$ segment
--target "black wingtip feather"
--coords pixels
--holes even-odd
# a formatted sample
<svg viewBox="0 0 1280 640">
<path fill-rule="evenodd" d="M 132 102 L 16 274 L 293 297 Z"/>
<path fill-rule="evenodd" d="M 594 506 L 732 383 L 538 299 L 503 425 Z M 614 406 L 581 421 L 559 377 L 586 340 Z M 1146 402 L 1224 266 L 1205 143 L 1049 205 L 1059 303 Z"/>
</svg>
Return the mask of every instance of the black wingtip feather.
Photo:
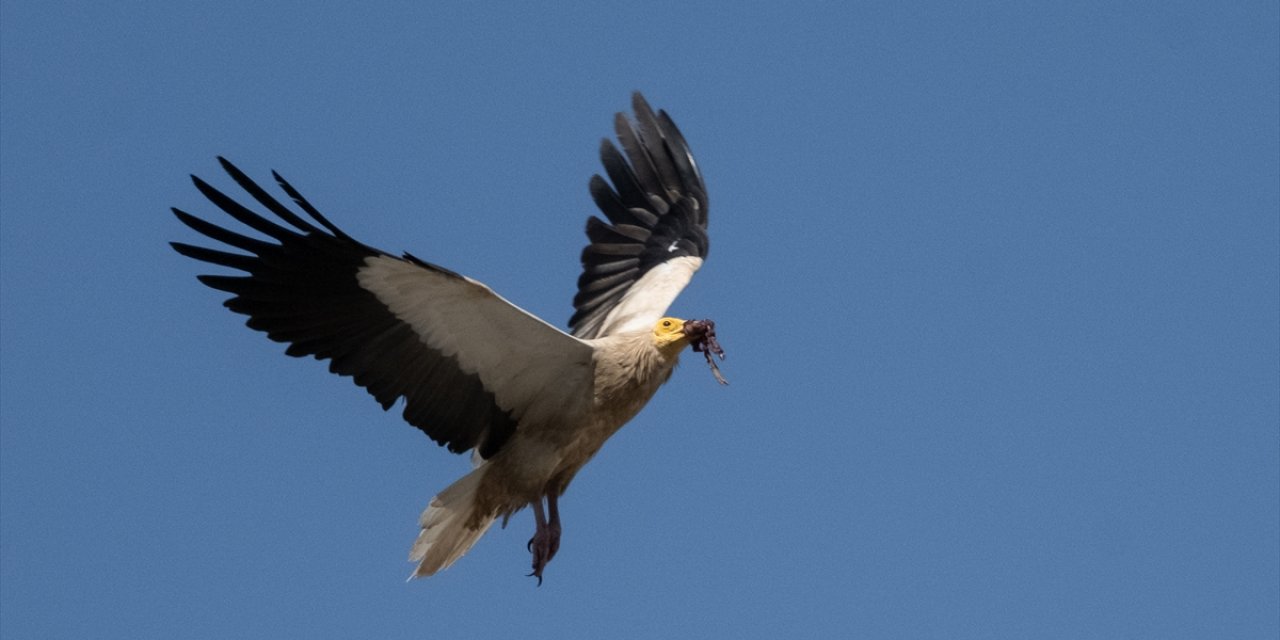
<svg viewBox="0 0 1280 640">
<path fill-rule="evenodd" d="M 311 204 L 305 197 L 277 172 L 273 170 L 272 175 L 278 184 L 304 211 L 328 230 L 336 237 L 354 242 L 345 232 L 332 223 Z"/>
<path fill-rule="evenodd" d="M 284 240 L 295 235 L 295 232 L 276 224 L 251 211 L 196 176 L 192 176 L 192 181 L 202 194 L 225 212 L 243 224 L 277 240 Z"/>
<path fill-rule="evenodd" d="M 237 167 L 222 156 L 218 156 L 218 160 L 222 167 L 238 185 L 274 214 L 299 230 L 308 233 L 318 231 L 318 229 L 283 205 Z"/>
<path fill-rule="evenodd" d="M 249 252 L 258 253 L 275 246 L 269 243 L 233 232 L 208 222 L 176 208 L 170 209 L 180 221 L 197 232 L 212 239 Z"/>
<path fill-rule="evenodd" d="M 330 360 L 330 371 L 352 378 L 388 410 L 400 398 L 406 398 L 406 419 L 437 442 L 458 453 L 474 447 L 493 455 L 514 430 L 514 420 L 496 406 L 494 398 L 475 374 L 464 373 L 453 358 L 426 345 L 410 326 L 396 317 L 374 294 L 360 286 L 359 273 L 370 257 L 388 255 L 354 240 L 326 219 L 314 206 L 276 172 L 271 175 L 294 203 L 321 226 L 317 227 L 273 197 L 226 159 L 218 156 L 219 165 L 270 214 L 256 213 L 194 175 L 192 180 L 198 190 L 227 215 L 249 228 L 275 239 L 275 243 L 238 233 L 175 208 L 171 211 L 186 227 L 225 246 L 214 249 L 181 242 L 170 243 L 177 253 L 209 264 L 236 269 L 248 275 L 197 275 L 203 285 L 232 295 L 222 303 L 231 311 L 248 316 L 245 324 L 276 342 L 287 343 L 286 355 Z M 407 255 L 413 264 L 461 278 L 455 273 Z M 219 250 L 227 247 L 242 250 L 245 254 Z M 450 390 L 447 397 L 439 395 L 442 388 Z M 295 228 L 290 229 L 271 220 L 278 220 Z"/>
<path fill-rule="evenodd" d="M 213 264 L 249 272 L 253 270 L 257 263 L 257 257 L 215 250 L 179 242 L 169 242 L 170 246 L 181 255 Z"/>
</svg>

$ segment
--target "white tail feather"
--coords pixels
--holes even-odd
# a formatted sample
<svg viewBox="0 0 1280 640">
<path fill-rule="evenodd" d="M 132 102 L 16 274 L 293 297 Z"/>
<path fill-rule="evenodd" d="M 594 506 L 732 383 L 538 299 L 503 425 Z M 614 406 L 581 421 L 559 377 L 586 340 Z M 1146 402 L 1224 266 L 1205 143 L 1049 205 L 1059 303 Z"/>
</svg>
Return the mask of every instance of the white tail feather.
<svg viewBox="0 0 1280 640">
<path fill-rule="evenodd" d="M 447 568 L 469 550 L 494 522 L 495 517 L 487 517 L 476 527 L 469 527 L 476 494 L 487 468 L 483 464 L 452 484 L 432 499 L 428 507 L 420 517 L 421 531 L 411 550 L 409 557 L 410 562 L 418 562 L 418 566 L 409 579 L 429 576 Z"/>
</svg>

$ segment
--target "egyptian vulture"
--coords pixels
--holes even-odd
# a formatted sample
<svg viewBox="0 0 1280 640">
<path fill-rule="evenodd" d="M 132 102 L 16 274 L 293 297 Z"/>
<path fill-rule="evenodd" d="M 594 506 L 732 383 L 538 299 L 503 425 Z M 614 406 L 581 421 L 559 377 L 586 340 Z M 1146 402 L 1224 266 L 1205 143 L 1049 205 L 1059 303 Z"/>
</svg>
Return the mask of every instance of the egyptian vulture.
<svg viewBox="0 0 1280 640">
<path fill-rule="evenodd" d="M 270 240 L 240 234 L 175 208 L 173 212 L 184 225 L 225 246 L 218 250 L 174 241 L 173 248 L 181 255 L 248 274 L 197 276 L 202 284 L 232 294 L 224 306 L 248 317 L 247 326 L 287 345 L 286 355 L 329 360 L 329 371 L 352 379 L 387 409 L 404 397 L 403 419 L 455 454 L 473 450 L 474 469 L 433 497 L 420 519 L 421 530 L 409 554 L 417 566 L 410 578 L 429 576 L 453 564 L 497 520 L 532 505 L 536 530 L 528 545 L 537 581 L 558 550 L 561 531 L 558 500 L 577 472 L 619 428 L 635 416 L 670 375 L 686 345 L 703 354 L 722 383 L 711 354 L 724 358 L 711 321 L 664 317 L 664 313 L 708 255 L 708 202 L 702 176 L 682 135 L 665 111 L 655 113 L 638 92 L 633 97 L 634 121 L 617 113 L 615 127 L 621 152 L 606 138 L 599 151 L 608 179 L 593 175 L 588 189 L 606 221 L 592 215 L 585 226 L 589 242 L 581 254 L 583 268 L 567 333 L 515 306 L 479 282 L 408 254 L 396 256 L 361 243 L 337 228 L 277 172 L 274 180 L 306 217 L 286 206 L 225 159 L 218 159 L 233 181 L 276 220 L 254 211 L 193 175 L 194 186 L 226 215 Z"/>
</svg>

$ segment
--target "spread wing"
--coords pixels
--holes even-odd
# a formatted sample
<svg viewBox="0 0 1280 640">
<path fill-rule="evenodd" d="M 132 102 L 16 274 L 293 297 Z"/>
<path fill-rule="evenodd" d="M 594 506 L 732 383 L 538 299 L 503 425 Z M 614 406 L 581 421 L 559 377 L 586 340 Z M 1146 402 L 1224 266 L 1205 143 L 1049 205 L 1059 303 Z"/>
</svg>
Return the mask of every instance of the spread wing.
<svg viewBox="0 0 1280 640">
<path fill-rule="evenodd" d="M 213 203 L 238 222 L 274 241 L 265 241 L 226 229 L 174 208 L 173 212 L 184 224 L 226 247 L 214 249 L 175 242 L 171 244 L 181 255 L 243 272 L 247 275 L 199 275 L 202 283 L 234 295 L 223 304 L 233 311 L 249 316 L 246 325 L 288 345 L 287 355 L 328 360 L 331 372 L 351 377 L 387 410 L 401 397 L 405 399 L 403 418 L 455 453 L 476 447 L 483 458 L 492 457 L 519 425 L 533 421 L 547 422 L 584 408 L 591 398 L 591 347 L 506 301 L 483 284 L 406 254 L 400 258 L 357 242 L 332 224 L 277 173 L 273 177 L 310 220 L 286 207 L 226 160 L 218 158 L 225 170 L 246 193 L 279 220 L 270 220 L 193 176 L 196 187 Z"/>
<path fill-rule="evenodd" d="M 708 202 L 704 182 L 687 143 L 665 110 L 655 114 L 640 93 L 633 94 L 634 123 L 620 112 L 615 118 L 615 129 L 622 153 L 607 139 L 601 144 L 601 157 L 609 182 L 598 175 L 591 177 L 590 193 L 607 222 L 592 215 L 585 229 L 590 242 L 582 254 L 583 269 L 574 301 L 576 311 L 568 322 L 574 336 L 586 339 L 648 328 L 659 320 L 702 263 L 708 251 L 707 221 Z"/>
</svg>

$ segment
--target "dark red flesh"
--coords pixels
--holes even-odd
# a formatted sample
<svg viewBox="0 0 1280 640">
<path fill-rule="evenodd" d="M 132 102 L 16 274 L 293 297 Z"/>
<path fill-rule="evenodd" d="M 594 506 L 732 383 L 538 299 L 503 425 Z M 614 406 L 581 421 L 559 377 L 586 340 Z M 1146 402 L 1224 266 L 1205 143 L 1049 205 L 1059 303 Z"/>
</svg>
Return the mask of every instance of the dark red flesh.
<svg viewBox="0 0 1280 640">
<path fill-rule="evenodd" d="M 706 360 L 718 382 L 723 385 L 728 385 L 727 381 L 722 375 L 712 357 L 713 354 L 723 360 L 725 356 L 724 351 L 717 341 L 715 331 L 715 324 L 711 319 L 686 321 L 683 328 L 685 333 L 689 338 L 693 351 L 704 353 Z"/>
</svg>

